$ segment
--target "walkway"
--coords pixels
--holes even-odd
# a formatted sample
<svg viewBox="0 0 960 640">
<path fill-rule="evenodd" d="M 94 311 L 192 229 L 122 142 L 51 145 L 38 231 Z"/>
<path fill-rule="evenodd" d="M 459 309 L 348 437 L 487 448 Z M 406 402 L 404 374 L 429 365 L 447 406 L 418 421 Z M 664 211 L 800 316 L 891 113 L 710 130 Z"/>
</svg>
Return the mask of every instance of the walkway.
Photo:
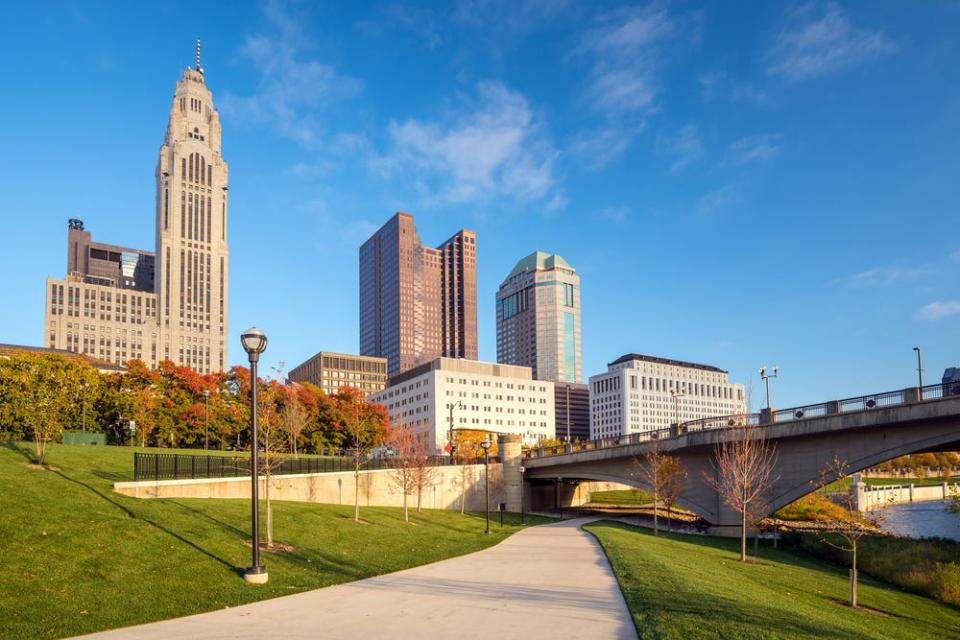
<svg viewBox="0 0 960 640">
<path fill-rule="evenodd" d="M 342 639 L 481 639 L 636 639 L 636 633 L 629 613 L 603 551 L 594 538 L 579 527 L 590 519 L 580 519 L 529 528 L 484 551 L 392 574 L 204 614 L 84 636 L 86 640 L 246 639 L 274 638 L 287 640 Z"/>
</svg>

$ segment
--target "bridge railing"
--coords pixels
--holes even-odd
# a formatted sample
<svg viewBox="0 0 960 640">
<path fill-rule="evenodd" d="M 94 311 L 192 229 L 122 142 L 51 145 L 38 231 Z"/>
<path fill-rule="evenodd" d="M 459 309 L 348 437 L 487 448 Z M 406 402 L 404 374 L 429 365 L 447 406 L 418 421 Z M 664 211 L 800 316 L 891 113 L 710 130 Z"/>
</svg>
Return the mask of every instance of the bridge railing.
<svg viewBox="0 0 960 640">
<path fill-rule="evenodd" d="M 769 413 L 772 423 L 783 423 L 852 412 L 867 411 L 888 407 L 960 396 L 960 383 L 952 382 L 867 395 L 786 409 L 775 409 Z M 742 426 L 759 426 L 771 423 L 762 421 L 764 414 L 751 413 L 704 418 L 685 422 L 663 429 L 597 439 L 547 448 L 532 449 L 527 453 L 527 457 L 545 457 L 580 451 L 633 445 L 650 441 L 674 438 L 691 432 L 726 429 Z"/>
</svg>

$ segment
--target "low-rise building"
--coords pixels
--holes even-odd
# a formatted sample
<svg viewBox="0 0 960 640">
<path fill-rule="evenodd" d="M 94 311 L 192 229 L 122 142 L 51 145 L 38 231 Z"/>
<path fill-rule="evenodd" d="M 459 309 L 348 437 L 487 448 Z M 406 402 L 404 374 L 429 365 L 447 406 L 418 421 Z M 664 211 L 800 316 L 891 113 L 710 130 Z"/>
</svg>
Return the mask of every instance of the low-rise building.
<svg viewBox="0 0 960 640">
<path fill-rule="evenodd" d="M 554 383 L 534 380 L 531 368 L 452 358 L 438 358 L 413 368 L 391 379 L 387 388 L 371 395 L 370 399 L 385 406 L 393 426 L 408 425 L 436 452 L 443 450 L 449 439 L 451 405 L 453 405 L 453 428 L 522 435 L 525 444 L 532 445 L 555 434 Z"/>
<path fill-rule="evenodd" d="M 589 386 L 584 384 L 556 382 L 555 387 L 555 404 L 556 422 L 555 437 L 566 442 L 590 440 Z"/>
<path fill-rule="evenodd" d="M 745 413 L 744 385 L 729 383 L 727 371 L 712 366 L 632 353 L 623 356 L 608 365 L 607 372 L 593 376 L 589 380 L 590 410 L 590 439 L 624 435 L 667 428 L 673 423 L 719 416 Z"/>
<path fill-rule="evenodd" d="M 386 387 L 387 379 L 387 359 L 378 357 L 352 355 L 326 351 L 321 351 L 289 372 L 288 378 L 294 382 L 308 382 L 315 385 L 328 394 L 335 394 L 341 387 L 348 386 L 356 388 L 367 395 L 380 391 Z"/>
</svg>

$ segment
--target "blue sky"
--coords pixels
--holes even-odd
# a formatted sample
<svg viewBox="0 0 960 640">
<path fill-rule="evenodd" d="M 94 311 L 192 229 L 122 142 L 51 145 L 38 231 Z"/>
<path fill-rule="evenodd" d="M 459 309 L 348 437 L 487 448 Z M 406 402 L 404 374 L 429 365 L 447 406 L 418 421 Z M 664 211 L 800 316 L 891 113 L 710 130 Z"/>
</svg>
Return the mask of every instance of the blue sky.
<svg viewBox="0 0 960 640">
<path fill-rule="evenodd" d="M 509 2 L 262 4 L 96 2 L 7 4 L 0 12 L 0 34 L 5 44 L 0 129 L 9 154 L 0 175 L 3 225 L 0 342 L 40 344 L 45 276 L 64 276 L 66 219 L 80 216 L 99 241 L 153 249 L 154 167 L 175 81 L 193 57 L 193 39 L 203 39 L 203 62 L 223 123 L 224 155 L 230 166 L 230 333 L 258 324 L 271 338 L 266 360 L 292 366 L 321 349 L 357 351 L 357 247 L 397 209 L 413 213 L 425 243 L 438 244 L 463 225 L 478 231 L 480 357 L 495 360 L 494 290 L 519 258 L 537 249 L 561 253 L 582 276 L 584 364 L 589 376 L 626 351 L 715 363 L 762 394 L 756 371 L 762 364 L 782 366 L 773 402 L 785 406 L 908 386 L 915 381 L 913 345 L 923 346 L 928 380 L 960 361 L 960 156 L 960 2 L 595 4 L 516 0 Z M 241 349 L 233 340 L 229 360 L 242 361 Z"/>
</svg>

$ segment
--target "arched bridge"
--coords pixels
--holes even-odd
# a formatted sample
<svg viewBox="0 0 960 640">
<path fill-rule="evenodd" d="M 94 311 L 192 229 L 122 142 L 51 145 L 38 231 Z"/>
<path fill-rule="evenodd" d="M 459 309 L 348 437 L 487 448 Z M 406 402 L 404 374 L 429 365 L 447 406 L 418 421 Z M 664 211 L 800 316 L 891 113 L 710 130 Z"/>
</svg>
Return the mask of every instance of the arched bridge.
<svg viewBox="0 0 960 640">
<path fill-rule="evenodd" d="M 534 449 L 523 461 L 526 482 L 562 479 L 566 481 L 610 481 L 645 488 L 635 473 L 634 459 L 648 451 L 654 438 L 661 451 L 677 457 L 687 473 L 687 481 L 678 504 L 704 518 L 716 533 L 733 533 L 730 527 L 739 527 L 738 517 L 722 500 L 703 474 L 714 474 L 712 461 L 717 444 L 728 430 L 735 428 L 758 429 L 777 448 L 776 479 L 768 489 L 766 499 L 770 513 L 810 492 L 827 463 L 836 456 L 847 463 L 851 473 L 915 451 L 960 450 L 960 386 L 945 384 L 882 393 L 782 410 L 769 411 L 743 416 L 727 416 L 687 422 L 667 429 L 549 449 Z"/>
</svg>

